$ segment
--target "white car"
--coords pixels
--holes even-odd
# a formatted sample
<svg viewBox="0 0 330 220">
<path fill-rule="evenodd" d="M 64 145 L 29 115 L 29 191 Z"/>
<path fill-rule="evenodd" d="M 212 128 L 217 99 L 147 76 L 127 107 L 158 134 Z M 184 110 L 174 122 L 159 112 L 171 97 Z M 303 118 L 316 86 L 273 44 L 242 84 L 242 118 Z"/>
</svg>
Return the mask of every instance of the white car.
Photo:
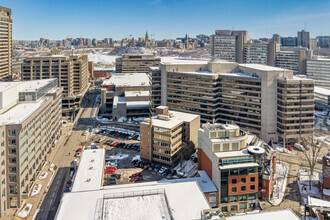
<svg viewBox="0 0 330 220">
<path fill-rule="evenodd" d="M 159 174 L 165 173 L 163 172 L 168 168 L 162 167 L 161 168 L 159 171 Z"/>
</svg>

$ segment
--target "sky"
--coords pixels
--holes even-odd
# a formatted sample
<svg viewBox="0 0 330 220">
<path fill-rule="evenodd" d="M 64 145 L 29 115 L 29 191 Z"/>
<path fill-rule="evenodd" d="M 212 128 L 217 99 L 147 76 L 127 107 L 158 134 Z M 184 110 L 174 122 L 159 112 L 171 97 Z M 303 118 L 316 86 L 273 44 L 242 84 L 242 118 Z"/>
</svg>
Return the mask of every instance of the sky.
<svg viewBox="0 0 330 220">
<path fill-rule="evenodd" d="M 314 37 L 321 35 L 330 35 L 330 0 L 324 0 L 1 0 L 0 5 L 12 9 L 13 27 L 13 39 L 22 40 L 37 40 L 41 37 L 54 40 L 58 40 L 70 37 L 80 37 L 102 39 L 108 37 L 118 40 L 131 35 L 136 38 L 144 36 L 147 30 L 153 39 L 174 39 L 178 37 L 184 37 L 186 33 L 193 38 L 198 34 L 213 34 L 216 29 L 240 29 L 247 30 L 252 38 L 270 37 L 275 33 L 285 36 L 296 36 L 297 32 L 305 28 Z"/>
</svg>

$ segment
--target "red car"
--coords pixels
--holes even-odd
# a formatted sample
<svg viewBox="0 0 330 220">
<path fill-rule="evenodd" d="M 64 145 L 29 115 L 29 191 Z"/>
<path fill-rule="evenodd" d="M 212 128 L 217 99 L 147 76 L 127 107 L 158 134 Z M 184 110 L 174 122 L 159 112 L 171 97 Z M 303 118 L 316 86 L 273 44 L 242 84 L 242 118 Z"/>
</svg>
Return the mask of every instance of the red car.
<svg viewBox="0 0 330 220">
<path fill-rule="evenodd" d="M 117 167 L 115 166 L 110 166 L 106 168 L 108 169 L 112 169 L 117 170 Z"/>
<path fill-rule="evenodd" d="M 116 170 L 109 167 L 105 170 L 105 174 L 110 174 L 115 173 Z"/>
<path fill-rule="evenodd" d="M 113 147 L 117 146 L 119 143 L 120 142 L 115 142 L 113 145 Z"/>
<path fill-rule="evenodd" d="M 287 146 L 287 149 L 291 151 L 293 151 L 293 150 L 292 146 Z"/>
<path fill-rule="evenodd" d="M 80 148 L 75 151 L 77 152 L 82 152 L 82 148 Z"/>
</svg>

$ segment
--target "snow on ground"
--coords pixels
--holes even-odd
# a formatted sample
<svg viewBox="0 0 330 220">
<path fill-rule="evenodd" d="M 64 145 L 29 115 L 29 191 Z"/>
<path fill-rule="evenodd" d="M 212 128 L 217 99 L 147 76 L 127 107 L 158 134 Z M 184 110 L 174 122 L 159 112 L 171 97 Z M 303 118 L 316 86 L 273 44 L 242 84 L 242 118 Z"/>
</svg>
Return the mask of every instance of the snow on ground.
<svg viewBox="0 0 330 220">
<path fill-rule="evenodd" d="M 298 173 L 298 185 L 300 193 L 302 197 L 312 196 L 313 197 L 322 198 L 321 194 L 320 194 L 318 186 L 319 178 L 319 173 L 315 172 L 314 172 L 311 185 L 312 185 L 311 189 L 310 190 L 309 183 L 310 185 L 309 178 L 309 172 L 308 172 L 304 170 L 300 169 Z"/>
<path fill-rule="evenodd" d="M 170 219 L 170 216 L 168 214 L 168 208 L 163 194 L 159 194 L 157 195 L 137 196 L 131 197 L 111 199 L 105 199 L 104 203 L 104 207 L 103 220 L 124 220 L 128 219 L 149 220 L 155 220 Z"/>
<path fill-rule="evenodd" d="M 126 158 L 130 155 L 124 154 L 119 154 L 117 155 L 110 155 L 108 158 L 108 159 L 113 160 L 121 160 Z"/>
<path fill-rule="evenodd" d="M 47 178 L 48 174 L 48 172 L 44 171 L 42 172 L 41 173 L 38 178 L 38 179 L 42 180 L 46 178 Z"/>
<path fill-rule="evenodd" d="M 182 169 L 181 167 L 181 163 L 180 163 L 173 169 L 177 171 L 177 173 L 182 175 L 186 177 L 187 177 L 194 173 L 194 172 L 197 168 L 197 163 L 195 163 L 191 160 L 186 161 L 185 159 L 182 163 Z"/>
<path fill-rule="evenodd" d="M 132 161 L 135 160 L 141 160 L 140 155 L 137 155 L 133 157 L 132 160 Z"/>
<path fill-rule="evenodd" d="M 22 210 L 18 212 L 17 216 L 21 217 L 22 218 L 26 218 L 30 213 L 33 205 L 29 203 L 27 203 L 23 209 L 22 207 Z"/>
<path fill-rule="evenodd" d="M 95 63 L 107 65 L 112 65 L 114 64 L 116 59 L 119 56 L 107 55 L 99 53 L 93 54 L 95 53 L 88 53 L 88 59 L 89 61 L 93 61 Z"/>
<path fill-rule="evenodd" d="M 40 191 L 42 187 L 42 184 L 35 184 L 32 190 L 30 197 L 32 197 L 38 194 L 39 194 Z"/>
<path fill-rule="evenodd" d="M 274 180 L 273 193 L 273 198 L 271 198 L 270 203 L 274 205 L 279 205 L 282 201 L 284 196 L 287 180 L 288 173 L 289 169 L 287 165 L 283 163 L 276 163 L 276 172 L 274 176 Z"/>
<path fill-rule="evenodd" d="M 281 152 L 282 153 L 290 153 L 290 151 L 288 150 L 289 149 L 283 148 L 281 144 L 274 144 L 276 143 L 273 144 L 277 151 Z"/>
<path fill-rule="evenodd" d="M 330 115 L 328 111 L 316 111 L 314 112 L 315 116 L 315 123 L 314 127 L 317 129 L 323 130 L 326 131 L 330 131 Z"/>
</svg>

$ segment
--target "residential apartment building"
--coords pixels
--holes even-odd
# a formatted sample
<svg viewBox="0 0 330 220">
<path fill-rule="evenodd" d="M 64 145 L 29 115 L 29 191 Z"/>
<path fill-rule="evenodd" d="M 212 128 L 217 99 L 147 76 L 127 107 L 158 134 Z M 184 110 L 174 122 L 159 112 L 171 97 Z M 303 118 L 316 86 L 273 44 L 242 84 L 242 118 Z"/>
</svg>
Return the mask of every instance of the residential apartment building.
<svg viewBox="0 0 330 220">
<path fill-rule="evenodd" d="M 315 80 L 315 86 L 321 87 L 323 88 L 330 89 L 330 58 L 324 58 L 318 57 L 317 59 L 307 60 L 306 63 L 306 73 L 307 77 Z"/>
<path fill-rule="evenodd" d="M 119 73 L 145 73 L 149 72 L 149 67 L 155 67 L 159 66 L 160 60 L 160 58 L 153 56 L 155 55 L 141 54 L 125 54 L 121 57 L 116 59 L 116 72 Z"/>
<path fill-rule="evenodd" d="M 46 56 L 26 57 L 22 66 L 22 74 L 21 78 L 23 81 L 32 80 L 55 78 L 57 78 L 59 82 L 59 86 L 63 88 L 62 113 L 63 116 L 75 116 L 76 113 L 77 112 L 82 100 L 89 87 L 88 80 L 89 73 L 88 72 L 88 59 L 87 55 L 74 55 L 66 56 L 58 54 L 54 51 L 52 56 Z"/>
<path fill-rule="evenodd" d="M 174 111 L 169 111 L 167 106 L 160 106 L 156 108 L 156 115 L 150 118 L 145 119 L 144 122 L 140 122 L 140 157 L 146 160 L 156 162 L 165 166 L 172 167 L 178 164 L 180 160 L 189 158 L 189 157 L 196 149 L 198 145 L 197 141 L 198 131 L 200 127 L 200 115 L 192 114 Z"/>
<path fill-rule="evenodd" d="M 1 155 L 0 157 L 1 163 L 0 169 L 1 175 L 0 189 L 1 193 L 0 198 L 0 216 L 3 216 L 5 210 L 9 208 L 20 208 L 28 197 L 32 190 L 33 182 L 39 175 L 43 165 L 47 159 L 47 155 L 51 150 L 52 146 L 61 134 L 61 110 L 62 88 L 58 87 L 58 79 L 46 79 L 42 80 L 35 80 L 24 82 L 4 82 L 0 83 L 0 146 Z"/>
<path fill-rule="evenodd" d="M 0 6 L 0 80 L 5 80 L 11 77 L 12 67 L 12 24 L 11 9 L 4 7 Z"/>
<path fill-rule="evenodd" d="M 123 118 L 146 117 L 150 116 L 150 82 L 148 77 L 146 73 L 124 73 L 122 74 L 114 74 L 110 79 L 104 80 L 101 86 L 101 103 L 100 108 L 99 115 L 116 120 Z"/>
<path fill-rule="evenodd" d="M 157 99 L 161 98 L 161 105 L 166 105 L 171 110 L 180 111 L 200 115 L 202 123 L 225 123 L 233 121 L 238 125 L 245 128 L 261 137 L 264 141 L 274 140 L 278 140 L 277 109 L 278 104 L 277 97 L 277 92 L 279 85 L 277 81 L 279 79 L 292 82 L 296 80 L 311 83 L 312 82 L 305 79 L 297 79 L 293 77 L 293 71 L 284 69 L 257 64 L 240 64 L 231 62 L 195 60 L 181 60 L 181 62 L 173 62 L 161 63 L 158 71 L 161 76 L 161 96 L 154 94 L 151 95 L 152 99 Z M 302 105 L 302 108 L 309 108 L 309 103 L 305 103 L 300 97 L 297 101 L 284 102 L 285 105 Z M 309 96 L 313 94 L 313 87 L 310 83 L 311 94 L 306 94 Z M 308 135 L 309 134 L 297 134 L 298 137 Z M 312 124 L 314 119 L 309 119 Z M 313 132 L 312 128 L 309 133 Z"/>
<path fill-rule="evenodd" d="M 266 144 L 256 136 L 248 133 L 240 129 L 240 127 L 234 124 L 204 124 L 198 132 L 198 169 L 206 171 L 209 176 L 213 181 L 219 190 L 217 202 L 223 213 L 228 214 L 235 212 L 244 212 L 257 207 L 260 194 L 263 198 L 270 199 L 272 193 L 276 161 L 276 155 L 275 150 Z"/>
<path fill-rule="evenodd" d="M 315 107 L 314 96 L 314 81 L 310 79 L 293 77 L 292 79 L 277 79 L 277 126 L 278 142 L 289 143 L 300 142 L 301 137 L 309 137 L 313 135 L 314 123 L 314 111 Z"/>
</svg>

